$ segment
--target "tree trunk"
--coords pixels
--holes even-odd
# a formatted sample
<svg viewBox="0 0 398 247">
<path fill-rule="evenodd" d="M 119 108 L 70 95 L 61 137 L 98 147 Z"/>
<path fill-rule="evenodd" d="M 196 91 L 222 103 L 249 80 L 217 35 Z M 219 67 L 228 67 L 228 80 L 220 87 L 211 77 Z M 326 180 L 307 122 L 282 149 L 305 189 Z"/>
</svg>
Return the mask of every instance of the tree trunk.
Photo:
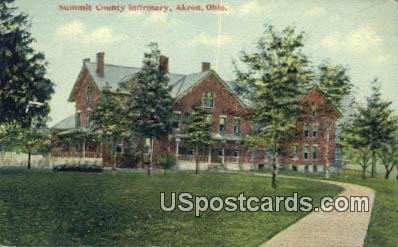
<svg viewBox="0 0 398 247">
<path fill-rule="evenodd" d="M 372 150 L 372 163 L 371 176 L 372 178 L 376 177 L 377 170 L 376 165 L 377 167 L 377 162 L 376 151 L 374 150 Z"/>
<path fill-rule="evenodd" d="M 200 146 L 196 145 L 195 150 L 195 159 L 196 165 L 195 174 L 198 174 L 199 170 L 199 147 Z"/>
<path fill-rule="evenodd" d="M 164 176 L 166 176 L 166 173 L 167 169 L 165 167 L 164 169 Z"/>
<path fill-rule="evenodd" d="M 153 154 L 153 137 L 151 137 L 150 140 L 150 149 L 149 158 L 148 171 L 148 175 L 151 176 L 152 174 L 152 170 Z"/>
<path fill-rule="evenodd" d="M 362 166 L 362 179 L 366 179 L 366 166 Z"/>
<path fill-rule="evenodd" d="M 392 170 L 393 170 L 393 167 L 389 168 L 388 166 L 385 166 L 386 171 L 385 175 L 385 179 L 388 179 Z"/>
<path fill-rule="evenodd" d="M 117 143 L 115 140 L 113 143 L 112 161 L 112 170 L 116 170 L 116 153 Z"/>
<path fill-rule="evenodd" d="M 277 168 L 278 170 L 277 158 L 278 154 L 276 153 L 274 153 L 273 157 L 272 166 L 273 164 L 272 175 L 272 184 L 271 184 L 274 189 L 277 187 L 277 181 L 276 183 L 277 175 Z"/>
<path fill-rule="evenodd" d="M 29 149 L 28 154 L 28 164 L 27 169 L 31 169 L 31 152 Z"/>
</svg>

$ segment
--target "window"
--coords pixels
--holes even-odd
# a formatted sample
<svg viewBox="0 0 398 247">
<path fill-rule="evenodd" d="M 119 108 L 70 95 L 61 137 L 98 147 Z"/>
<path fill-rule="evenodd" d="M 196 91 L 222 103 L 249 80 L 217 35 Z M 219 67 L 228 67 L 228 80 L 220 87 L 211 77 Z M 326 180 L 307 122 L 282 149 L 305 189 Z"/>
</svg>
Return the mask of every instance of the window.
<svg viewBox="0 0 398 247">
<path fill-rule="evenodd" d="M 179 129 L 180 125 L 180 118 L 181 112 L 173 112 L 172 121 L 172 128 L 175 129 Z"/>
<path fill-rule="evenodd" d="M 222 148 L 218 150 L 218 154 L 219 158 L 223 159 L 224 155 L 224 149 Z"/>
<path fill-rule="evenodd" d="M 308 146 L 304 146 L 303 148 L 303 152 L 304 160 L 308 160 L 309 158 L 309 153 Z"/>
<path fill-rule="evenodd" d="M 116 154 L 123 154 L 124 152 L 124 147 L 123 143 L 119 143 L 118 145 L 117 143 L 116 150 Z"/>
<path fill-rule="evenodd" d="M 194 158 L 193 153 L 194 155 L 194 151 L 193 148 L 189 148 L 187 151 L 188 158 L 191 160 L 195 159 Z"/>
<path fill-rule="evenodd" d="M 211 92 L 206 92 L 205 94 L 204 92 L 203 99 L 203 107 L 206 108 L 213 108 L 214 106 L 214 94 Z"/>
<path fill-rule="evenodd" d="M 227 118 L 226 116 L 220 116 L 219 123 L 219 132 L 225 132 L 226 128 L 226 124 Z"/>
<path fill-rule="evenodd" d="M 81 125 L 80 124 L 80 117 L 81 113 L 79 112 L 77 112 L 75 116 L 75 126 L 78 130 L 79 129 Z"/>
<path fill-rule="evenodd" d="M 86 128 L 90 128 L 91 126 L 91 112 L 87 112 L 86 119 Z"/>
<path fill-rule="evenodd" d="M 314 137 L 318 137 L 318 133 L 319 125 L 317 124 L 313 124 L 312 129 L 312 136 Z"/>
<path fill-rule="evenodd" d="M 304 124 L 304 137 L 307 138 L 309 137 L 309 128 L 308 124 Z"/>
<path fill-rule="evenodd" d="M 313 145 L 312 148 L 312 158 L 313 160 L 317 160 L 318 151 L 317 150 L 317 146 Z"/>
<path fill-rule="evenodd" d="M 316 116 L 316 112 L 317 112 L 316 106 L 311 106 L 311 114 L 312 116 Z"/>
<path fill-rule="evenodd" d="M 184 120 L 185 124 L 188 124 L 190 120 L 190 113 L 189 112 L 185 112 L 184 115 Z"/>
<path fill-rule="evenodd" d="M 291 148 L 291 157 L 292 159 L 296 159 L 298 158 L 297 156 L 298 146 L 296 145 L 292 145 Z"/>
<path fill-rule="evenodd" d="M 235 161 L 234 159 L 235 163 L 239 163 L 239 157 L 240 155 L 239 150 L 235 149 L 234 152 L 234 157 Z"/>
<path fill-rule="evenodd" d="M 87 104 L 90 104 L 88 105 L 92 104 L 93 98 L 93 90 L 92 86 L 88 86 L 86 90 L 86 98 Z"/>
<path fill-rule="evenodd" d="M 233 120 L 233 124 L 234 128 L 233 131 L 234 135 L 239 136 L 240 134 L 240 118 L 238 117 L 234 117 Z"/>
</svg>

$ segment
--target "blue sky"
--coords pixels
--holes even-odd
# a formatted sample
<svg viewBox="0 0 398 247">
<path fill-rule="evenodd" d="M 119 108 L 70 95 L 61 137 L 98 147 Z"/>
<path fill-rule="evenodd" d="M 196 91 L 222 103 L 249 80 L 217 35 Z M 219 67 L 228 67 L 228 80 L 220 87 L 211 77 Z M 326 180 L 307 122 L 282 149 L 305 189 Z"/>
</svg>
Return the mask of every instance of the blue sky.
<svg viewBox="0 0 398 247">
<path fill-rule="evenodd" d="M 130 66 L 140 66 L 146 44 L 152 41 L 158 42 L 162 52 L 170 58 L 170 71 L 177 73 L 191 73 L 200 71 L 202 61 L 209 61 L 214 69 L 226 80 L 234 79 L 232 63 L 242 49 L 252 51 L 265 23 L 272 24 L 281 29 L 293 23 L 298 31 L 303 31 L 307 34 L 305 52 L 315 66 L 325 59 L 329 59 L 331 63 L 338 63 L 348 66 L 351 80 L 355 86 L 355 96 L 362 101 L 370 91 L 370 81 L 377 76 L 382 84 L 382 92 L 385 98 L 393 101 L 394 110 L 398 109 L 398 2 L 393 0 L 310 1 L 312 0 L 288 1 L 281 0 L 275 1 L 234 1 L 230 0 L 218 1 L 135 1 L 127 0 L 105 1 L 91 0 L 83 1 L 53 0 L 16 0 L 15 5 L 28 14 L 32 20 L 32 34 L 37 41 L 33 46 L 39 51 L 43 51 L 49 63 L 47 76 L 56 83 L 55 93 L 51 102 L 51 125 L 74 113 L 74 106 L 67 99 L 81 67 L 83 58 L 95 59 L 95 53 L 104 50 L 106 63 Z M 178 12 L 174 11 L 166 13 L 110 12 L 62 12 L 58 10 L 58 5 L 99 4 L 107 5 L 148 4 L 159 4 L 174 6 L 181 3 L 194 4 L 222 3 L 229 9 L 224 12 Z"/>
</svg>

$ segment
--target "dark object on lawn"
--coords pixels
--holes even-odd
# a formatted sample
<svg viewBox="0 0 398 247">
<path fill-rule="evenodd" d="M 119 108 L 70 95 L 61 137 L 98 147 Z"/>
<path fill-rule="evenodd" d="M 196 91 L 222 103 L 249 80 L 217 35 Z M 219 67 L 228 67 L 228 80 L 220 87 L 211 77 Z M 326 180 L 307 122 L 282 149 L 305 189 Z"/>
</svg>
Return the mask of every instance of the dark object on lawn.
<svg viewBox="0 0 398 247">
<path fill-rule="evenodd" d="M 64 164 L 64 165 L 53 166 L 53 171 L 58 172 L 56 171 L 65 172 L 69 172 L 67 171 L 76 172 L 102 172 L 103 170 L 103 168 L 97 165 L 85 165 L 77 164 L 69 165 Z"/>
</svg>

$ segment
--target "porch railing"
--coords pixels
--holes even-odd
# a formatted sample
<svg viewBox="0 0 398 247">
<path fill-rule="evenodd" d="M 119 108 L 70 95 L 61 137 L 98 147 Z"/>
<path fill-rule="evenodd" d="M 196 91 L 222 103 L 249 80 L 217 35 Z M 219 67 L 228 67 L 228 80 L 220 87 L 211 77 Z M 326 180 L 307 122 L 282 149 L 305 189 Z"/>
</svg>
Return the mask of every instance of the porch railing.
<svg viewBox="0 0 398 247">
<path fill-rule="evenodd" d="M 224 156 L 224 159 L 220 156 L 211 156 L 211 163 L 222 163 L 222 161 L 225 163 L 237 163 L 235 164 L 242 163 L 247 163 L 249 164 L 254 163 L 252 157 L 250 156 L 238 156 L 240 157 L 232 156 Z M 196 157 L 193 155 L 179 154 L 178 156 L 178 160 L 181 161 L 186 161 L 195 162 Z M 209 161 L 209 156 L 207 155 L 199 155 L 198 159 L 200 163 L 208 163 Z"/>
<path fill-rule="evenodd" d="M 91 151 L 80 152 L 78 151 L 53 151 L 52 154 L 53 157 L 62 157 L 73 158 L 71 157 L 80 158 L 101 158 L 102 156 L 102 154 L 97 152 Z"/>
</svg>

